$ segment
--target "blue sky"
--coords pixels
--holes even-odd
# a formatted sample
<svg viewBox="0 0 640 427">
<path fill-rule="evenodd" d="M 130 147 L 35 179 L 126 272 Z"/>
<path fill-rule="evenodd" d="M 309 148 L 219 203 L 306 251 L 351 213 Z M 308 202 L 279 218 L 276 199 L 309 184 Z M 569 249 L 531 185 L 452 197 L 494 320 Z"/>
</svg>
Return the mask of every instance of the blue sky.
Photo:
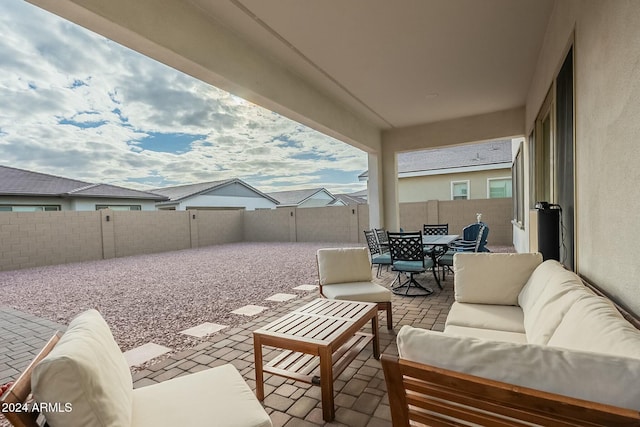
<svg viewBox="0 0 640 427">
<path fill-rule="evenodd" d="M 350 192 L 365 189 L 356 177 L 367 168 L 367 157 L 364 152 L 188 76 L 20 0 L 1 0 L 0 8 L 0 164 L 94 182 L 107 183 L 140 189 L 217 180 L 238 177 L 264 192 L 316 187 L 324 187 L 335 193 Z"/>
</svg>

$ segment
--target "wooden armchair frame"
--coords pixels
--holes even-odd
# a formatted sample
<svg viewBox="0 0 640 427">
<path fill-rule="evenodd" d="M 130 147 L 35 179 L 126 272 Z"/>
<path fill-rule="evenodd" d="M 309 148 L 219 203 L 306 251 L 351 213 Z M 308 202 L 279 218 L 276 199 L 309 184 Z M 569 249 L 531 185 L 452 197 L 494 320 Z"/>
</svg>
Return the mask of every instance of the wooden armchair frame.
<svg viewBox="0 0 640 427">
<path fill-rule="evenodd" d="M 12 425 L 16 427 L 39 427 L 45 422 L 39 419 L 40 413 L 36 411 L 26 411 L 26 404 L 31 393 L 31 377 L 34 367 L 51 352 L 62 336 L 62 332 L 56 332 L 44 347 L 32 361 L 15 382 L 0 398 L 0 403 L 3 409 L 3 414 Z M 7 407 L 16 409 L 12 411 L 4 411 Z"/>
<path fill-rule="evenodd" d="M 401 359 L 397 357 L 383 354 L 381 359 L 388 391 L 393 427 L 405 427 L 410 425 L 449 426 L 469 425 L 459 422 L 463 421 L 485 426 L 529 426 L 533 425 L 552 426 L 640 426 L 640 413 L 636 411 L 568 397 L 452 371 Z"/>
</svg>

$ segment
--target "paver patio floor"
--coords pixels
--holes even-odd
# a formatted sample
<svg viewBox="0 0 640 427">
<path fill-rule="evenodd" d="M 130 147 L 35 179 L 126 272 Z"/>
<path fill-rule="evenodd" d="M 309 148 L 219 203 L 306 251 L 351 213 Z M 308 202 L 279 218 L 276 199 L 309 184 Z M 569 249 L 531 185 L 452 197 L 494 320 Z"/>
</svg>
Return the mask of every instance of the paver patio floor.
<svg viewBox="0 0 640 427">
<path fill-rule="evenodd" d="M 320 388 L 271 375 L 265 375 L 265 399 L 263 404 L 272 419 L 274 426 L 335 426 L 364 427 L 391 426 L 390 415 L 383 373 L 379 361 L 373 358 L 369 345 L 350 365 L 335 382 L 336 420 L 326 424 L 322 419 Z M 134 387 L 141 387 L 231 362 L 236 367 L 250 386 L 255 390 L 255 379 L 252 331 L 268 323 L 317 297 L 317 291 L 310 291 L 305 296 L 285 302 L 248 319 L 244 324 L 231 328 L 226 328 L 206 337 L 195 347 L 175 353 L 133 373 Z M 387 331 L 384 311 L 380 313 L 380 347 L 382 353 L 397 355 L 395 340 L 397 331 L 405 324 L 441 331 L 453 298 L 453 276 L 448 274 L 443 290 L 439 290 L 428 273 L 417 277 L 420 281 L 424 281 L 436 291 L 429 297 L 413 297 L 393 296 L 394 331 Z M 45 324 L 39 332 L 43 343 L 54 330 L 62 326 L 44 320 Z M 383 277 L 377 280 L 381 283 L 389 284 L 395 275 L 391 272 L 383 272 Z M 21 314 L 24 324 L 38 324 L 39 320 L 33 316 Z M 269 360 L 277 355 L 279 351 L 264 349 L 264 359 Z M 12 370 L 5 378 L 15 379 L 16 373 Z M 25 358 L 24 364 L 28 363 L 29 358 Z M 15 309 L 12 314 L 20 314 Z"/>
</svg>

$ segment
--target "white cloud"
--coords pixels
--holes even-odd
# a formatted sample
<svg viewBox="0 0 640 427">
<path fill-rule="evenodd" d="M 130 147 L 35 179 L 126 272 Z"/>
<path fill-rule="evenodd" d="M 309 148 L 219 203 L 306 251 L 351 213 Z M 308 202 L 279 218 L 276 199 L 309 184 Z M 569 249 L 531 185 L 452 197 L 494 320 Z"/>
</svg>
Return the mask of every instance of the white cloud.
<svg viewBox="0 0 640 427">
<path fill-rule="evenodd" d="M 96 182 L 105 182 L 132 187 L 137 184 L 155 186 L 162 182 L 187 183 L 238 177 L 265 191 L 310 187 L 327 187 L 331 192 L 363 189 L 355 176 L 367 168 L 366 153 L 192 78 L 19 0 L 0 1 L 0 98 L 9 101 L 0 112 L 0 163 L 17 167 Z M 196 135 L 189 150 L 180 154 L 145 149 L 145 137 L 159 133 L 178 133 Z"/>
</svg>

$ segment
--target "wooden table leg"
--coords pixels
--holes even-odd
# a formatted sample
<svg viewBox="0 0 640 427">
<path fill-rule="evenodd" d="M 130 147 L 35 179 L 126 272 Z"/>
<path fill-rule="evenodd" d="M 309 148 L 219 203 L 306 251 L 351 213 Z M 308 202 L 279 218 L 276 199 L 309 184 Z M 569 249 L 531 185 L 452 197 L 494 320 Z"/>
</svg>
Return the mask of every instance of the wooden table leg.
<svg viewBox="0 0 640 427">
<path fill-rule="evenodd" d="M 262 347 L 260 338 L 254 334 L 253 341 L 254 339 L 254 358 L 256 386 L 256 396 L 260 401 L 264 401 L 264 393 L 263 370 Z"/>
<path fill-rule="evenodd" d="M 378 359 L 380 358 L 380 354 L 379 333 L 378 335 L 379 329 L 379 321 L 377 313 L 372 317 L 372 318 L 373 348 L 374 359 Z"/>
<path fill-rule="evenodd" d="M 330 348 L 326 347 L 320 349 L 319 353 L 320 363 L 320 381 L 322 401 L 323 421 L 329 422 L 333 421 L 335 417 L 334 396 L 333 369 L 332 352 Z"/>
</svg>

